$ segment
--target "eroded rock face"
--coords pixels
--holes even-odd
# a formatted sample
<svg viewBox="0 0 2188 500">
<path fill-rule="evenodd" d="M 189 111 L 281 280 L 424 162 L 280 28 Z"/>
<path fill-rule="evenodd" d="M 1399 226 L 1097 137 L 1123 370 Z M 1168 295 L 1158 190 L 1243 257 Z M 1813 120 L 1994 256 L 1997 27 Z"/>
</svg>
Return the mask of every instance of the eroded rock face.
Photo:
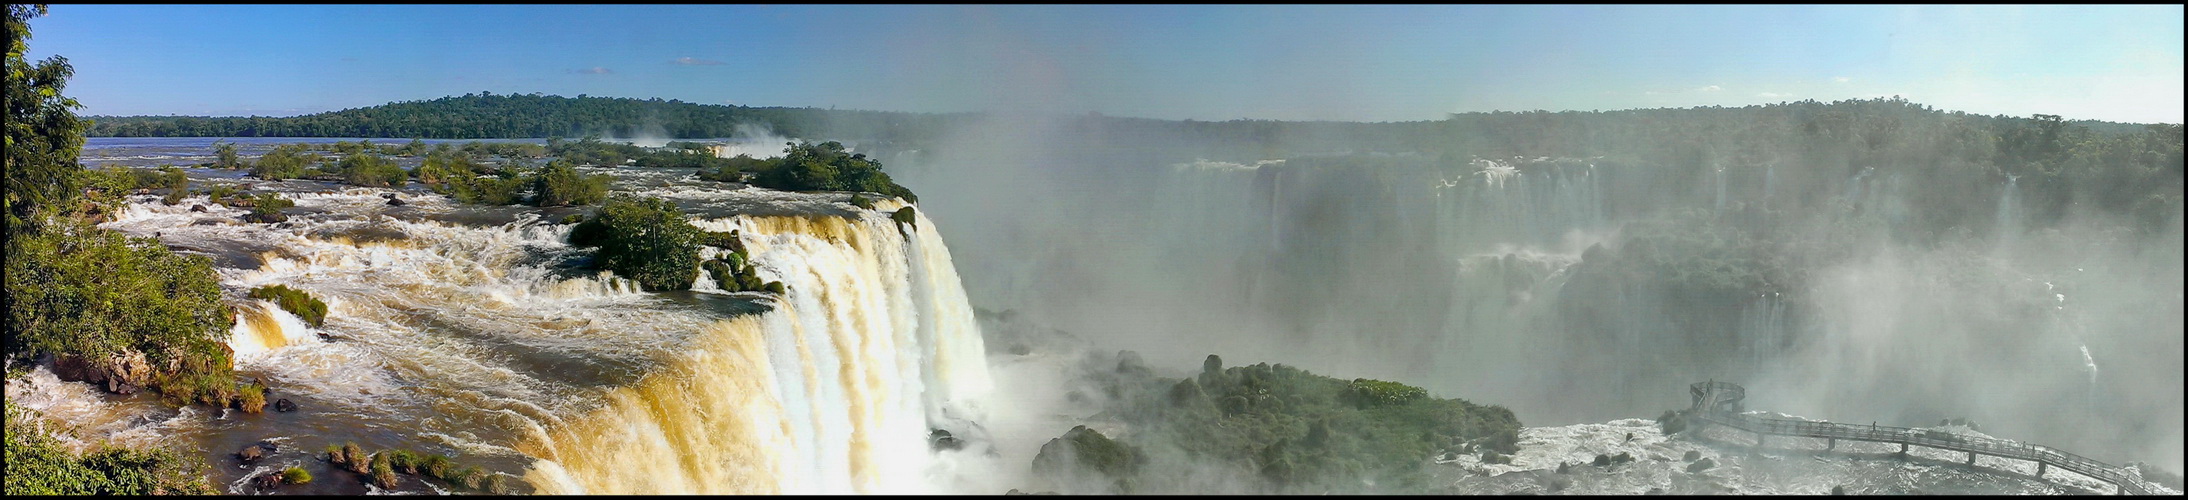
<svg viewBox="0 0 2188 500">
<path fill-rule="evenodd" d="M 89 359 L 73 355 L 56 356 L 53 361 L 53 371 L 61 380 L 87 382 L 99 385 L 107 391 L 122 394 L 131 394 L 142 388 L 152 378 L 153 370 L 145 356 L 139 352 L 129 352 L 100 359 Z"/>
</svg>

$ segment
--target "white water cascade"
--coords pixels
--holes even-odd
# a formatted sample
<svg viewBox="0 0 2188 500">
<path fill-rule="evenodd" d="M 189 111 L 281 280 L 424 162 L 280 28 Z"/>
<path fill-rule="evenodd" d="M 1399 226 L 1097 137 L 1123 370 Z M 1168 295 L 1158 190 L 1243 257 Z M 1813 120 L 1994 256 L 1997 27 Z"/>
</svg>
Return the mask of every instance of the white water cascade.
<svg viewBox="0 0 2188 500">
<path fill-rule="evenodd" d="M 555 428 L 533 454 L 543 459 L 526 478 L 546 493 L 621 494 L 664 493 L 707 494 L 731 493 L 808 494 L 936 492 L 935 457 L 926 440 L 930 426 L 963 432 L 980 418 L 979 398 L 990 389 L 980 336 L 945 246 L 923 216 L 909 229 L 872 211 L 855 219 L 827 215 L 743 216 L 697 222 L 710 231 L 739 230 L 763 279 L 784 281 L 789 292 L 770 312 L 709 323 L 685 356 L 633 385 L 612 389 L 606 407 Z"/>
</svg>

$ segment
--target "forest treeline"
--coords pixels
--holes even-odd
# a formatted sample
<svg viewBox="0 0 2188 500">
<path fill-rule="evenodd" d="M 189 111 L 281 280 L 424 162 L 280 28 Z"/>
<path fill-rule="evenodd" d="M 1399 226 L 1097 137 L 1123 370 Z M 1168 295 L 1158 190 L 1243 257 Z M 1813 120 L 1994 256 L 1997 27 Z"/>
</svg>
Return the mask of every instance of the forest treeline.
<svg viewBox="0 0 2188 500">
<path fill-rule="evenodd" d="M 689 103 L 678 100 L 512 94 L 482 93 L 403 102 L 292 117 L 93 116 L 87 135 L 97 137 L 377 137 L 458 139 L 580 137 L 591 135 L 623 137 L 721 138 L 743 135 L 738 127 L 763 126 L 777 134 L 798 137 L 815 135 L 823 131 L 871 140 L 916 140 L 952 115 L 776 107 L 754 107 Z"/>
</svg>

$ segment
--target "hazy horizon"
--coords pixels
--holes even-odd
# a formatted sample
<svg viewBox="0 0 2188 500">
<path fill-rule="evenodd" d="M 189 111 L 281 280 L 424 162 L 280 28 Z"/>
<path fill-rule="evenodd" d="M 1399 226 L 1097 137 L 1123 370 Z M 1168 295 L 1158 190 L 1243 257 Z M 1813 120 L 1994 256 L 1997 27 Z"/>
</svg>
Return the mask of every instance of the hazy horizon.
<svg viewBox="0 0 2188 500">
<path fill-rule="evenodd" d="M 1450 113 L 1690 108 L 1899 96 L 1938 108 L 1987 115 L 2058 114 L 2068 119 L 2139 123 L 2182 123 L 2182 12 L 2180 6 L 621 6 L 61 6 L 31 22 L 37 34 L 28 57 L 66 56 L 78 69 L 69 89 L 89 116 L 293 116 L 470 93 L 629 96 L 714 104 L 916 112 L 1022 111 L 1208 121 L 1244 120 L 1373 122 L 1436 120 Z M 382 28 L 389 20 L 408 20 L 402 29 Z"/>
</svg>

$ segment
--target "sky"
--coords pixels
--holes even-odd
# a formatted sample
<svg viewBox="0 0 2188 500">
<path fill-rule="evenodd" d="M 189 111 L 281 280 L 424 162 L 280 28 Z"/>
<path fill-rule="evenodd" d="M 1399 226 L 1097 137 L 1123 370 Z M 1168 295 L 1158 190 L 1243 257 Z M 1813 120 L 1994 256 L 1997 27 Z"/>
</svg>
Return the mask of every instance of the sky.
<svg viewBox="0 0 2188 500">
<path fill-rule="evenodd" d="M 30 58 L 65 55 L 77 70 L 67 89 L 89 115 L 288 116 L 479 92 L 677 99 L 696 103 L 934 112 L 1014 110 L 1202 120 L 1241 119 L 1380 121 L 1434 120 L 1454 112 L 1660 108 L 1899 96 L 1937 108 L 1975 113 L 2152 123 L 2183 122 L 2183 6 L 2177 5 L 2095 6 L 1248 6 L 184 5 L 56 5 L 31 23 Z"/>
</svg>

